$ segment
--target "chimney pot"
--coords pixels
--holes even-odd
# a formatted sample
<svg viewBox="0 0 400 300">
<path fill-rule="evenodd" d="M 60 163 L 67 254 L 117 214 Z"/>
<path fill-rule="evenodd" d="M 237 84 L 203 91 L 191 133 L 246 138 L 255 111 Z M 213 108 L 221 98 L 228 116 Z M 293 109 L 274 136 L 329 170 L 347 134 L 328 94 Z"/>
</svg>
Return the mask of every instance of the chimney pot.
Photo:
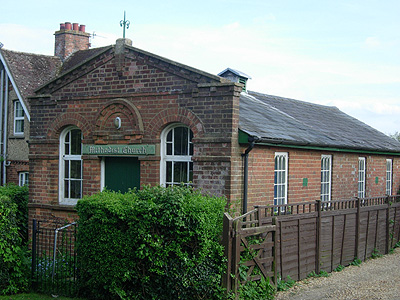
<svg viewBox="0 0 400 300">
<path fill-rule="evenodd" d="M 79 23 L 75 23 L 65 22 L 64 24 L 60 24 L 60 30 L 55 32 L 55 56 L 59 56 L 63 62 L 66 59 L 72 54 L 80 50 L 85 50 L 89 49 L 90 45 L 89 40 L 90 34 L 85 32 L 85 25 L 79 25 Z"/>
</svg>

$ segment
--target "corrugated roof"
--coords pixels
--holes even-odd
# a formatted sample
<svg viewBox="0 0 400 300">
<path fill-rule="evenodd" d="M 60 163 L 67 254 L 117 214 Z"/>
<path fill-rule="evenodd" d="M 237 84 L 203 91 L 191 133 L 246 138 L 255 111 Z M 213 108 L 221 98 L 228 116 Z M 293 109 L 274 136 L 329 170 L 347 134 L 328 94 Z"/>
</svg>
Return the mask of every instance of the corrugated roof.
<svg viewBox="0 0 400 300">
<path fill-rule="evenodd" d="M 261 141 L 278 144 L 299 145 L 321 147 L 329 147 L 359 150 L 394 152 L 400 152 L 400 143 L 366 124 L 344 113 L 335 107 L 319 105 L 297 100 L 251 92 L 247 93 L 242 93 L 240 97 L 240 113 L 239 128 L 247 134 L 261 138 Z"/>
</svg>

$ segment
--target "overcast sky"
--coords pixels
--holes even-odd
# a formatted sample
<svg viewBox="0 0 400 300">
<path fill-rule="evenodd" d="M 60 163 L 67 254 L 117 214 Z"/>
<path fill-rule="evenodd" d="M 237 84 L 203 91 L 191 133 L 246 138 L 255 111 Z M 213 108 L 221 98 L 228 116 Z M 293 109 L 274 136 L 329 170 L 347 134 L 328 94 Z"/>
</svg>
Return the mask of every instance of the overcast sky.
<svg viewBox="0 0 400 300">
<path fill-rule="evenodd" d="M 16 1 L 4 1 L 1 5 L 0 30 L 0 41 L 6 49 L 52 55 L 54 50 L 54 32 L 59 29 L 59 23 L 70 22 L 86 25 L 86 31 L 95 34 L 91 41 L 93 47 L 115 44 L 116 39 L 122 37 L 122 29 L 119 25 L 125 11 L 131 26 L 126 31 L 126 37 L 132 39 L 134 46 L 210 73 L 217 74 L 228 67 L 242 71 L 253 78 L 247 83 L 249 90 L 336 107 L 388 135 L 400 130 L 400 0 L 254 0 L 250 1 L 224 0 L 183 1 L 179 0 L 147 1 L 100 0 L 92 1 L 22 0 Z"/>
</svg>

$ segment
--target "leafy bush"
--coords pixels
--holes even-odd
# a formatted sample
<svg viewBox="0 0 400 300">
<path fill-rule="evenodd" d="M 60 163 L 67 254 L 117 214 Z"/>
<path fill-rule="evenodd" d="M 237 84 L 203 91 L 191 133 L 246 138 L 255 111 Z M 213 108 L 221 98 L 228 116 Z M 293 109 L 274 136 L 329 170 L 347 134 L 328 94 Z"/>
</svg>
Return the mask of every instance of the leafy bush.
<svg viewBox="0 0 400 300">
<path fill-rule="evenodd" d="M 25 244 L 28 240 L 28 186 L 18 186 L 14 184 L 9 184 L 5 186 L 0 186 L 0 196 L 6 196 L 10 198 L 12 202 L 16 204 L 17 206 L 16 219 L 17 225 L 19 228 L 19 232 L 22 238 L 22 242 Z"/>
<path fill-rule="evenodd" d="M 79 215 L 78 240 L 78 249 L 80 264 L 81 289 L 86 297 L 99 299 L 219 299 L 224 295 L 220 286 L 224 266 L 223 249 L 219 242 L 222 231 L 223 210 L 226 204 L 225 199 L 201 195 L 198 191 L 183 187 L 164 188 L 160 187 L 145 187 L 141 190 L 123 194 L 107 191 L 80 200 L 76 206 Z"/>
<path fill-rule="evenodd" d="M 28 285 L 28 261 L 26 255 L 26 251 L 23 246 L 22 239 L 18 232 L 17 204 L 16 204 L 8 197 L 4 195 L 0 195 L 0 295 L 13 294 L 25 290 Z"/>
<path fill-rule="evenodd" d="M 285 291 L 289 289 L 295 285 L 296 283 L 296 281 L 294 280 L 288 275 L 286 280 L 282 280 L 280 277 L 278 280 L 277 287 L 277 291 Z"/>
</svg>

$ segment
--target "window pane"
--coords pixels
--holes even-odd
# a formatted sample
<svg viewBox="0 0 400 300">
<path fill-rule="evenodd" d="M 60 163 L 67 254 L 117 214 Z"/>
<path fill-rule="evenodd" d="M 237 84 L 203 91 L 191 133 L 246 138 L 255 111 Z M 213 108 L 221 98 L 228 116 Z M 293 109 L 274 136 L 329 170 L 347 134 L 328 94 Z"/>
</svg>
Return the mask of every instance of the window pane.
<svg viewBox="0 0 400 300">
<path fill-rule="evenodd" d="M 169 160 L 166 164 L 166 182 L 170 183 L 171 181 L 172 183 L 172 162 L 169 162 Z"/>
<path fill-rule="evenodd" d="M 64 165 L 64 178 L 67 178 L 65 179 L 69 178 L 70 165 L 70 161 L 69 160 L 65 160 Z"/>
<path fill-rule="evenodd" d="M 167 135 L 167 139 L 166 137 L 167 142 L 172 142 L 173 138 L 172 140 L 173 130 L 173 129 L 169 131 Z"/>
<path fill-rule="evenodd" d="M 69 180 L 64 180 L 64 198 L 69 198 Z"/>
<path fill-rule="evenodd" d="M 79 160 L 74 160 L 70 162 L 71 164 L 71 173 L 70 178 L 79 179 L 81 179 L 81 161 Z"/>
<path fill-rule="evenodd" d="M 192 182 L 193 180 L 193 162 L 190 162 L 189 165 L 189 181 Z"/>
<path fill-rule="evenodd" d="M 18 133 L 24 132 L 24 120 L 17 120 L 15 123 L 15 132 Z"/>
<path fill-rule="evenodd" d="M 167 155 L 172 155 L 172 143 L 167 143 Z"/>
<path fill-rule="evenodd" d="M 71 187 L 70 194 L 70 198 L 76 199 L 80 199 L 81 197 L 81 181 L 79 180 L 72 180 L 70 181 Z"/>
<path fill-rule="evenodd" d="M 77 129 L 73 129 L 75 130 L 71 130 L 71 154 L 74 155 L 81 155 L 81 130 Z"/>
<path fill-rule="evenodd" d="M 193 155 L 193 146 L 192 141 L 193 137 L 193 133 L 190 129 L 189 132 L 189 144 L 190 142 L 189 147 L 190 147 L 189 151 L 189 155 Z"/>
<path fill-rule="evenodd" d="M 188 176 L 187 171 L 188 173 L 187 166 L 187 162 L 175 162 L 174 165 L 174 183 L 185 183 L 189 180 L 187 180 Z"/>
<path fill-rule="evenodd" d="M 15 117 L 23 117 L 24 115 L 23 109 L 21 103 L 17 101 L 16 103 L 15 101 Z"/>
<path fill-rule="evenodd" d="M 174 155 L 188 155 L 188 128 L 184 127 L 176 127 L 178 128 L 174 128 Z"/>
</svg>

